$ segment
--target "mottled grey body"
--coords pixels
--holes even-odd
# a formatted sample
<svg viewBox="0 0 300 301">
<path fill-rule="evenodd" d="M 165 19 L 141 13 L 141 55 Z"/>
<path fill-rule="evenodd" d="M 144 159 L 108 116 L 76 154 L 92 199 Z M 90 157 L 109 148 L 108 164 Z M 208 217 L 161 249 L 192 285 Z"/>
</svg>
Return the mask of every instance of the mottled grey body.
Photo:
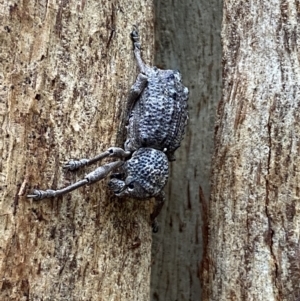
<svg viewBox="0 0 300 301">
<path fill-rule="evenodd" d="M 62 195 L 84 185 L 91 184 L 106 177 L 109 173 L 113 172 L 108 186 L 118 197 L 127 196 L 139 199 L 147 199 L 151 197 L 156 197 L 157 204 L 151 216 L 152 222 L 160 211 L 164 202 L 164 196 L 163 189 L 168 179 L 168 161 L 174 160 L 174 152 L 180 146 L 188 116 L 187 106 L 188 90 L 182 83 L 179 71 L 169 70 L 163 70 L 145 65 L 141 58 L 138 32 L 134 30 L 131 35 L 134 43 L 134 52 L 140 71 L 136 81 L 132 87 L 128 98 L 127 111 L 127 138 L 124 145 L 124 149 L 116 147 L 111 147 L 105 152 L 91 159 L 84 159 L 77 161 L 71 161 L 64 167 L 70 170 L 74 170 L 86 165 L 90 165 L 106 157 L 115 157 L 122 160 L 102 165 L 88 175 L 82 180 L 62 189 L 56 190 L 34 190 L 32 194 L 27 196 L 37 200 Z M 157 226 L 153 225 L 153 230 L 157 231 Z"/>
<path fill-rule="evenodd" d="M 149 147 L 166 152 L 170 161 L 173 160 L 173 156 L 175 151 L 180 145 L 183 136 L 188 114 L 187 110 L 188 90 L 181 82 L 181 75 L 179 71 L 169 70 L 162 70 L 155 67 L 146 67 L 144 73 L 147 78 L 147 84 L 134 106 L 130 115 L 128 128 L 127 139 L 125 143 L 125 149 L 132 151 L 136 150 L 142 147 Z"/>
<path fill-rule="evenodd" d="M 118 196 L 128 196 L 140 199 L 146 199 L 150 197 L 157 196 L 161 191 L 167 182 L 168 176 L 168 161 L 167 157 L 163 152 L 150 148 L 141 148 L 134 152 L 131 158 L 124 163 L 119 169 L 119 173 L 113 174 L 109 184 L 111 190 Z M 122 179 L 119 179 L 120 175 Z"/>
</svg>

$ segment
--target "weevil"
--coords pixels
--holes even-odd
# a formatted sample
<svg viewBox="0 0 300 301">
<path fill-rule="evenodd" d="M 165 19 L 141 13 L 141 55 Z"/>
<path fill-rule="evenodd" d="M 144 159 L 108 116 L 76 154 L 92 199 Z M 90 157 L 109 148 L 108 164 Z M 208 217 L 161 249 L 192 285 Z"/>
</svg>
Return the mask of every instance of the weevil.
<svg viewBox="0 0 300 301">
<path fill-rule="evenodd" d="M 165 198 L 163 190 L 168 178 L 169 161 L 175 160 L 174 153 L 181 143 L 188 117 L 187 101 L 189 93 L 188 88 L 183 85 L 180 72 L 173 70 L 164 70 L 146 65 L 141 58 L 141 46 L 138 31 L 135 26 L 131 34 L 133 43 L 134 53 L 139 70 L 138 76 L 129 93 L 127 105 L 127 138 L 124 144 L 124 149 L 117 147 L 111 147 L 106 151 L 91 159 L 83 159 L 69 162 L 63 167 L 72 171 L 97 162 L 107 157 L 113 157 L 119 160 L 102 165 L 87 175 L 80 181 L 58 190 L 36 190 L 26 197 L 38 200 L 59 196 L 85 185 L 89 185 L 106 177 L 112 172 L 111 178 L 108 184 L 110 190 L 118 197 L 127 196 L 142 200 L 156 197 L 156 205 L 151 216 L 152 223 L 163 206 Z M 153 232 L 157 231 L 157 224 L 153 222 Z"/>
</svg>

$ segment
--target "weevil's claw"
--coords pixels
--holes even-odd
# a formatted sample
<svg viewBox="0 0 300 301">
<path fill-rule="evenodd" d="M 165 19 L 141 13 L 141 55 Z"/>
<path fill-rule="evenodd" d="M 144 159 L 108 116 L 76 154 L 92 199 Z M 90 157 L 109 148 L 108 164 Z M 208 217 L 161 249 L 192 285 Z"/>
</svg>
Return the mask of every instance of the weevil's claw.
<svg viewBox="0 0 300 301">
<path fill-rule="evenodd" d="M 155 218 L 154 221 L 152 223 L 152 231 L 153 233 L 157 233 L 159 230 L 159 224 Z"/>
<path fill-rule="evenodd" d="M 130 35 L 132 40 L 133 40 L 134 44 L 134 47 L 139 49 L 141 48 L 141 44 L 140 43 L 138 30 L 136 25 L 133 25 L 133 29 Z"/>
<path fill-rule="evenodd" d="M 88 164 L 89 160 L 87 159 L 82 159 L 77 161 L 73 160 L 70 161 L 62 167 L 65 169 L 69 169 L 67 170 L 73 171 L 78 169 Z"/>
<path fill-rule="evenodd" d="M 35 190 L 34 189 L 33 194 L 27 195 L 27 198 L 31 198 L 35 200 L 39 200 L 47 198 L 55 197 L 55 191 L 53 190 L 45 190 L 47 191 L 39 190 Z"/>
</svg>

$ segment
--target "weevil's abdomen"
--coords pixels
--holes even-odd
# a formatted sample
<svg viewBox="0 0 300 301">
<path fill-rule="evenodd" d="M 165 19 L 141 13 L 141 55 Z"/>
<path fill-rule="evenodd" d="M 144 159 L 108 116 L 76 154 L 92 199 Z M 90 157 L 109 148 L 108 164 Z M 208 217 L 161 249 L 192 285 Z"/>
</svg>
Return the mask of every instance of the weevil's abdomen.
<svg viewBox="0 0 300 301">
<path fill-rule="evenodd" d="M 130 150 L 135 150 L 141 147 L 151 147 L 166 152 L 170 161 L 174 152 L 179 146 L 184 134 L 184 130 L 188 116 L 187 108 L 188 90 L 181 82 L 181 76 L 179 71 L 154 69 L 152 68 L 148 73 L 148 84 L 140 97 L 136 102 L 130 116 L 127 136 L 127 140 L 124 147 Z"/>
</svg>

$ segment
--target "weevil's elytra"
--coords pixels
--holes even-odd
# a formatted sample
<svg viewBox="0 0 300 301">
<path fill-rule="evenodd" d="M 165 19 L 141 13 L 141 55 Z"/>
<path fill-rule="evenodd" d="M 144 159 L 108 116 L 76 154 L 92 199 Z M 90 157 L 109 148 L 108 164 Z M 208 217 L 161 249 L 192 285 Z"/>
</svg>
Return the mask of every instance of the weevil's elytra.
<svg viewBox="0 0 300 301">
<path fill-rule="evenodd" d="M 181 81 L 181 76 L 178 71 L 168 70 L 161 70 L 156 68 L 144 67 L 145 73 L 147 77 L 147 85 L 133 107 L 129 120 L 127 139 L 125 143 L 125 149 L 132 151 L 139 149 L 141 147 L 151 147 L 162 151 L 166 149 L 167 154 L 169 159 L 172 160 L 174 152 L 180 145 L 184 132 L 185 125 L 187 120 L 187 109 L 188 89 L 184 87 Z"/>
<path fill-rule="evenodd" d="M 113 147 L 91 159 L 82 159 L 78 161 L 71 161 L 63 167 L 73 171 L 84 166 L 92 164 L 107 157 L 114 157 L 120 160 L 105 164 L 90 173 L 82 180 L 62 189 L 56 190 L 35 190 L 28 197 L 37 200 L 59 196 L 85 185 L 94 183 L 104 178 L 113 171 L 108 186 L 118 197 L 127 196 L 142 200 L 156 197 L 157 204 L 151 216 L 152 222 L 159 213 L 164 203 L 164 194 L 163 189 L 167 182 L 168 176 L 168 161 L 174 160 L 174 153 L 181 143 L 188 117 L 187 103 L 188 97 L 188 89 L 182 84 L 180 71 L 174 70 L 164 70 L 146 65 L 141 58 L 141 50 L 138 32 L 135 27 L 131 34 L 134 46 L 134 52 L 140 72 L 130 91 L 127 106 L 127 138 L 124 144 L 124 148 Z M 157 231 L 157 225 L 153 224 L 153 231 Z"/>
</svg>

